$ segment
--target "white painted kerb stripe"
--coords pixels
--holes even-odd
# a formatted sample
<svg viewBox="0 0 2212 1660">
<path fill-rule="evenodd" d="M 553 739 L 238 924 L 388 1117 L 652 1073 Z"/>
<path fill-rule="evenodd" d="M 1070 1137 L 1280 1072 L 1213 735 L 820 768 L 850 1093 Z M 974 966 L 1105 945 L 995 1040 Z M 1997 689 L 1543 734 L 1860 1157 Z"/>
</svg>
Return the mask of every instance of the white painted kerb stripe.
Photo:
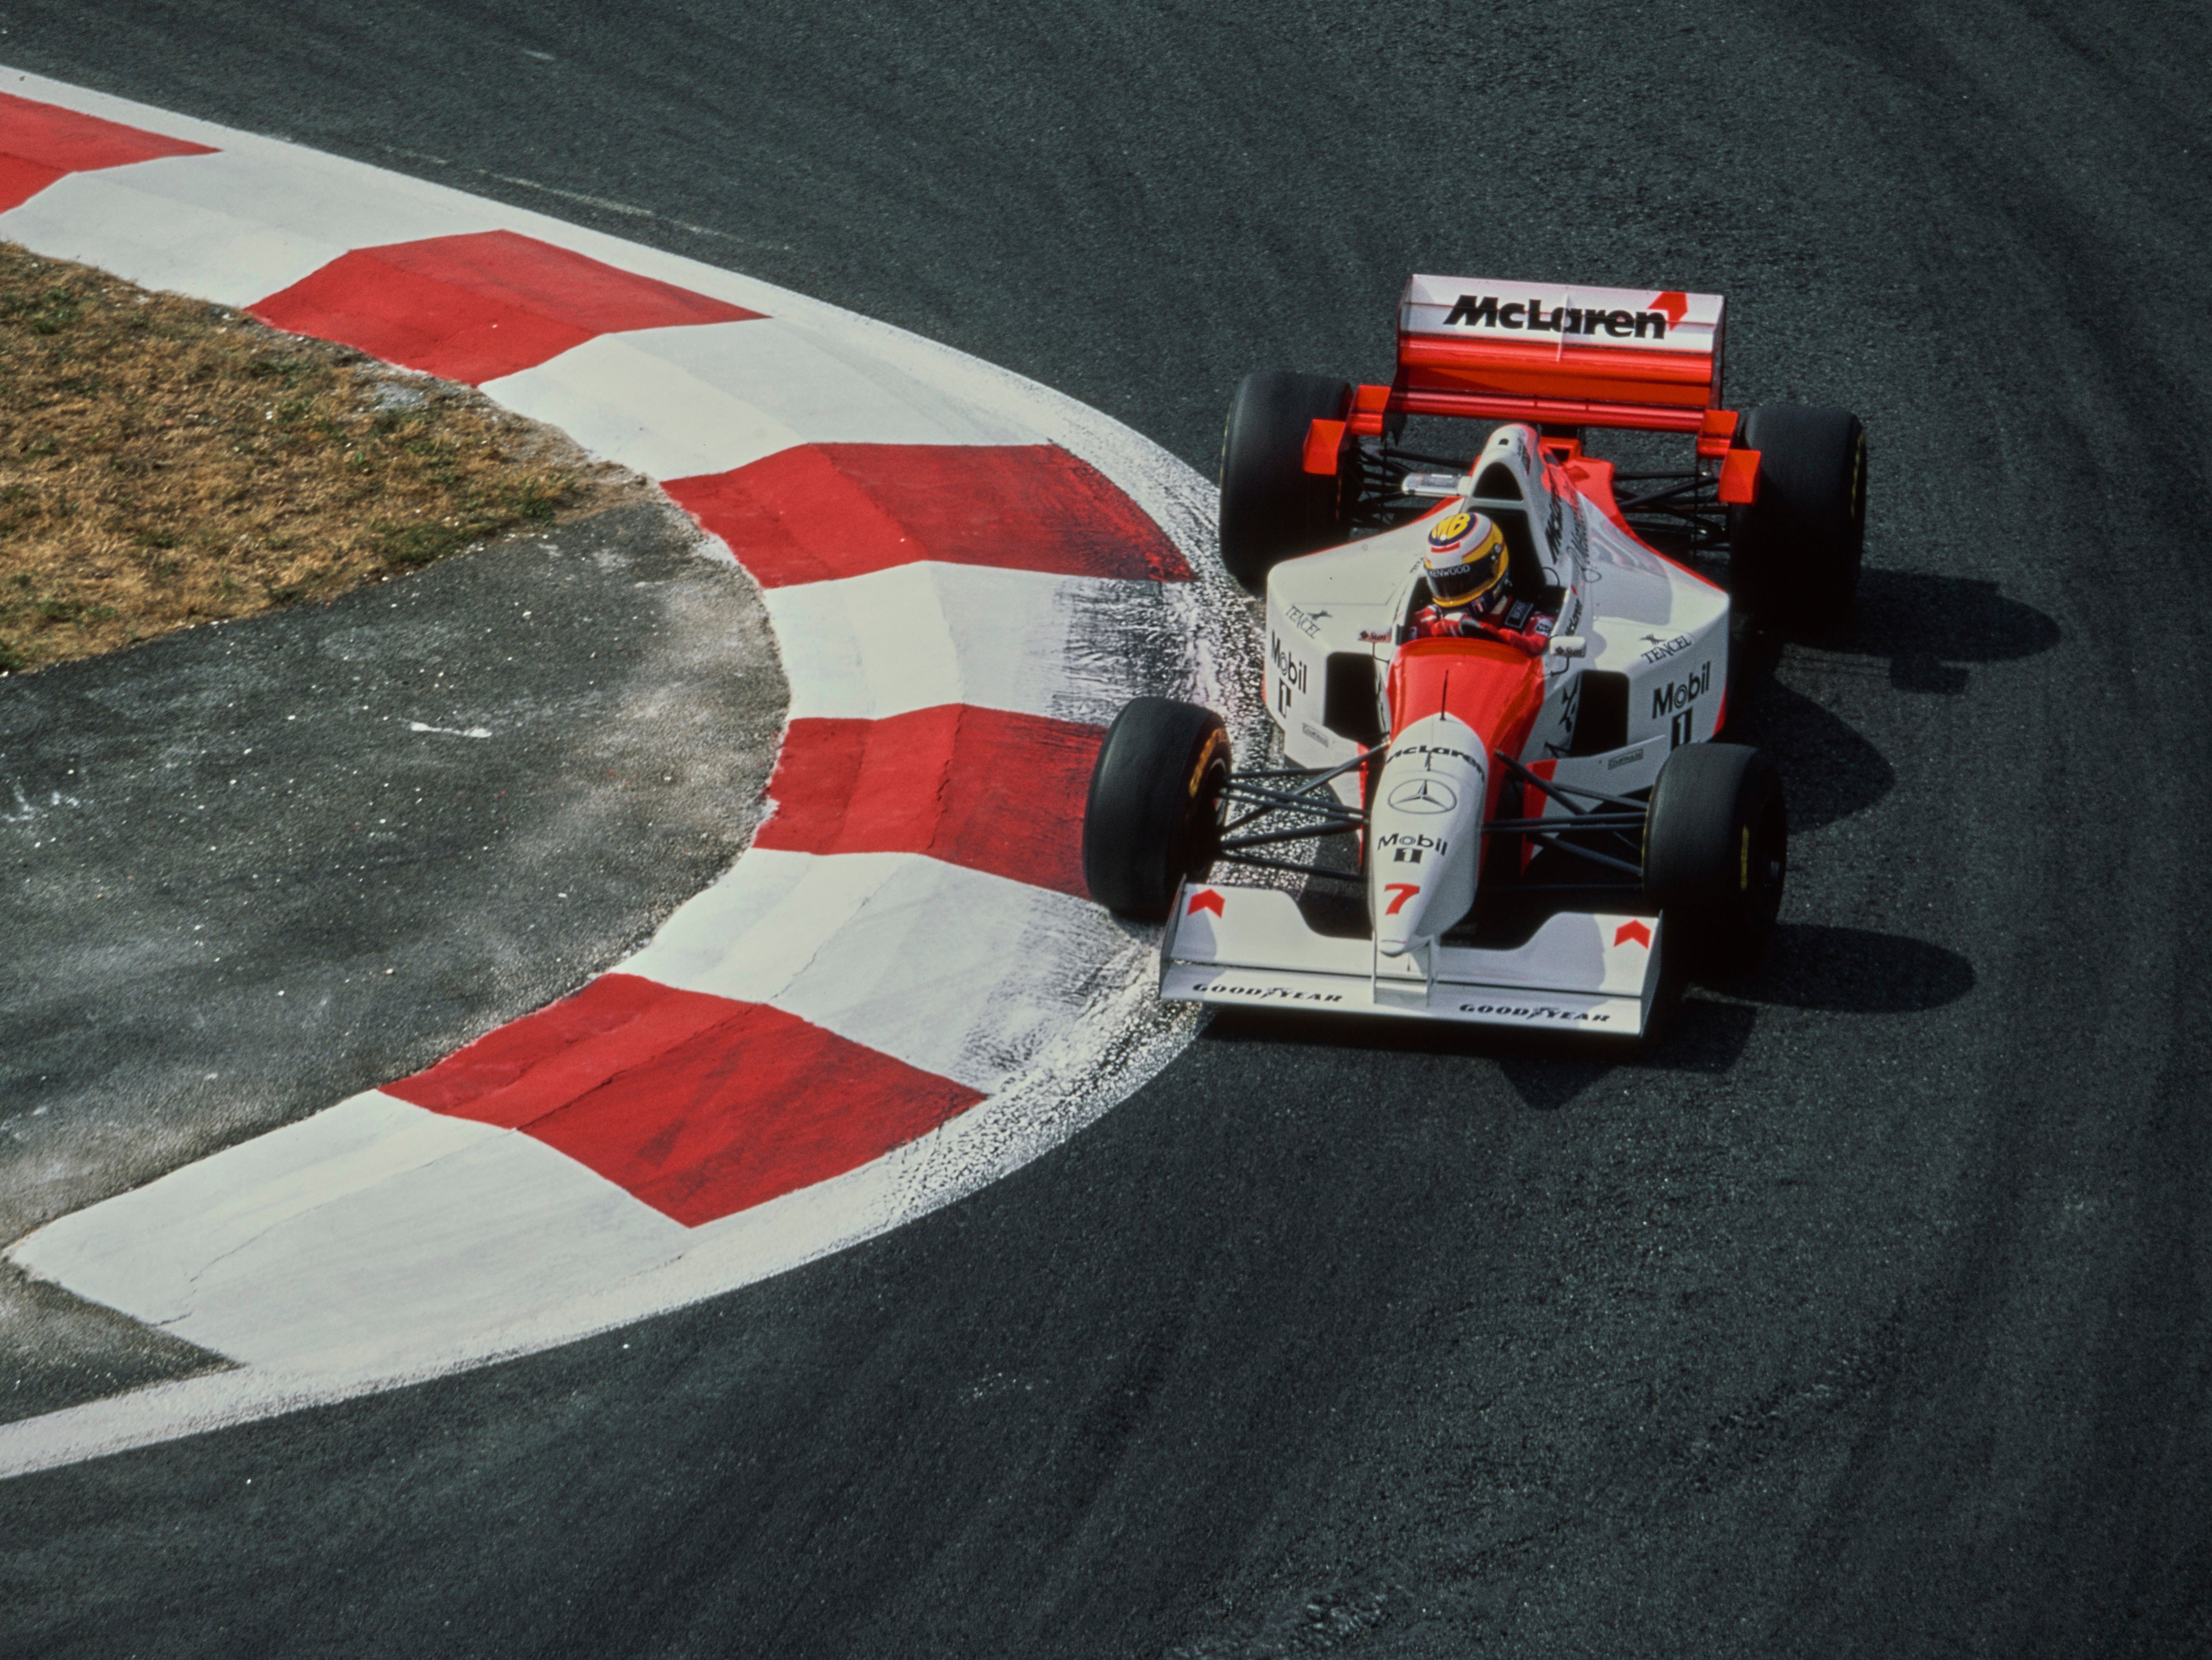
<svg viewBox="0 0 2212 1660">
<path fill-rule="evenodd" d="M 1040 432 L 879 364 L 856 363 L 834 340 L 778 318 L 647 330 L 599 337 L 529 370 L 485 382 L 483 390 L 514 410 L 563 429 L 586 448 L 659 480 L 719 474 L 805 443 L 1005 445 L 1040 443 Z"/>
<path fill-rule="evenodd" d="M 880 719 L 951 702 L 1104 727 L 1130 698 L 1140 695 L 1192 696 L 1198 670 L 1185 660 L 1203 610 L 1218 599 L 1192 583 L 1148 583 L 922 561 L 837 581 L 764 590 L 763 597 L 784 654 L 792 718 Z"/>
<path fill-rule="evenodd" d="M 775 1006 L 841 1037 L 988 1094 L 1008 1086 L 1056 1033 L 1093 1013 L 1101 988 L 1148 971 L 1149 946 L 1090 903 L 909 852 L 826 855 L 756 848 L 717 883 L 678 909 L 647 948 L 617 969 L 675 988 Z"/>
<path fill-rule="evenodd" d="M 38 1230 L 12 1253 L 25 1269 L 237 1361 L 315 1370 L 331 1353 L 464 1347 L 492 1309 L 506 1322 L 592 1294 L 678 1254 L 688 1230 L 530 1135 L 429 1111 L 373 1091 Z"/>
<path fill-rule="evenodd" d="M 354 248 L 520 226 L 535 216 L 330 157 L 304 170 L 297 158 L 311 153 L 261 140 L 239 145 L 234 135 L 127 106 L 115 119 L 219 145 L 213 155 L 172 157 L 63 177 L 16 209 L 0 215 L 0 234 L 51 255 L 92 264 L 140 284 L 242 307 L 289 287 Z M 85 100 L 1 82 L 21 95 L 85 107 Z"/>
</svg>

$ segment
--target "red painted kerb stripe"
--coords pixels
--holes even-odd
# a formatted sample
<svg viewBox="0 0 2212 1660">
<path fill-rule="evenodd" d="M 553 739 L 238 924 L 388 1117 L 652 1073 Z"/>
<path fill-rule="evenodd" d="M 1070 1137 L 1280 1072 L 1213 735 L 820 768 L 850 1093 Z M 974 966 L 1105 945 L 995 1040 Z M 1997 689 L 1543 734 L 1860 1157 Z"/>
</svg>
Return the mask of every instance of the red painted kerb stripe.
<svg viewBox="0 0 2212 1660">
<path fill-rule="evenodd" d="M 929 446 L 828 443 L 797 446 L 731 471 L 664 482 L 665 491 L 730 546 L 757 580 L 769 588 L 853 577 L 910 562 L 933 561 L 1077 576 L 1181 582 L 1194 580 L 1188 564 L 1157 523 L 1098 471 L 1057 446 Z"/>
<path fill-rule="evenodd" d="M 213 147 L 152 133 L 58 106 L 0 93 L 0 211 L 15 208 L 63 176 L 74 173 L 100 170 L 164 157 L 216 154 Z"/>
<path fill-rule="evenodd" d="M 537 366 L 599 335 L 636 330 L 757 319 L 762 314 L 630 272 L 517 233 L 494 231 L 355 250 L 248 308 L 264 322 L 291 332 L 343 342 L 395 363 L 468 384 L 479 384 Z"/>
<path fill-rule="evenodd" d="M 1080 826 L 1090 775 L 1104 733 L 1097 727 L 964 705 L 945 705 L 878 720 L 803 718 L 790 723 L 769 792 L 777 806 L 757 836 L 755 846 L 823 854 L 912 852 L 1084 899 L 1089 896 L 1080 869 Z"/>
<path fill-rule="evenodd" d="M 385 1087 L 386 1093 L 429 1110 L 523 1131 L 561 1151 L 684 1225 L 699 1225 L 845 1173 L 927 1133 L 985 1098 L 979 1091 L 914 1067 L 770 1006 L 665 988 L 644 978 L 616 973 L 605 976 L 573 996 L 492 1032 L 426 1071 Z"/>
</svg>

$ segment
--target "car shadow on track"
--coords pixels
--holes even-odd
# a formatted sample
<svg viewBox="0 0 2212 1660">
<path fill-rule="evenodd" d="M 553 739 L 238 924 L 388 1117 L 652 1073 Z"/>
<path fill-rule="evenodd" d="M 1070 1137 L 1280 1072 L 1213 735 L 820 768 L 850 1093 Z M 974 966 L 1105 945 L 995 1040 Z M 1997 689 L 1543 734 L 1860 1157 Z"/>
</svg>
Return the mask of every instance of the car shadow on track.
<svg viewBox="0 0 2212 1660">
<path fill-rule="evenodd" d="M 1650 1038 L 1632 1050 L 1585 1036 L 1352 1017 L 1322 1021 L 1279 1010 L 1218 1009 L 1201 1041 L 1224 1043 L 1264 1043 L 1459 1056 L 1492 1061 L 1524 1104 L 1540 1111 L 1561 1109 L 1615 1069 L 1722 1075 L 1735 1066 L 1766 1007 L 1850 1016 L 1899 1016 L 1928 1012 L 1963 999 L 1978 982 L 1972 964 L 1961 955 L 1927 941 L 1864 929 L 1814 924 L 1780 925 L 1759 971 L 1748 980 L 1714 989 L 1697 988 L 1673 1002 Z"/>
<path fill-rule="evenodd" d="M 1853 621 L 1847 635 L 1832 644 L 1840 651 L 1888 660 L 1892 686 L 1901 691 L 1956 696 L 1970 689 L 1970 665 L 2018 660 L 2055 648 L 2063 635 L 2057 622 L 2034 607 L 2004 596 L 1993 582 L 1869 568 L 1863 573 Z"/>
<path fill-rule="evenodd" d="M 1613 1072 L 1621 1069 L 1724 1073 L 1735 1063 L 1759 1019 L 1759 1009 L 1750 1002 L 1688 998 L 1669 1011 L 1663 1028 L 1642 1044 L 1559 1033 L 1350 1016 L 1318 1020 L 1279 1010 L 1218 1008 L 1201 1040 L 1208 1043 L 1285 1044 L 1456 1057 L 1492 1063 L 1524 1104 L 1543 1112 L 1562 1109 Z"/>
<path fill-rule="evenodd" d="M 1800 923 L 1779 926 L 1759 975 L 1741 986 L 1727 988 L 1725 994 L 1748 1003 L 1848 1014 L 1890 1015 L 1926 1012 L 1959 1000 L 1973 989 L 1978 979 L 1969 959 L 1944 947 L 1909 937 L 1853 927 Z"/>
<path fill-rule="evenodd" d="M 1808 681 L 1835 690 L 1838 672 L 1845 687 L 1885 663 L 1889 691 L 1958 696 L 1972 689 L 1971 666 L 2021 659 L 2049 650 L 2062 638 L 2057 623 L 2032 606 L 2002 595 L 1995 583 L 1869 568 L 1863 576 L 1856 608 L 1846 629 L 1790 648 L 1750 620 L 1732 637 L 1734 707 L 1727 739 L 1765 748 L 1782 768 L 1788 787 L 1792 831 L 1812 830 L 1865 811 L 1894 787 L 1895 774 L 1880 750 L 1825 701 L 1797 688 Z"/>
<path fill-rule="evenodd" d="M 1765 751 L 1783 770 L 1791 832 L 1798 835 L 1863 812 L 1887 795 L 1895 785 L 1895 772 L 1880 750 L 1845 721 L 1816 700 L 1765 676 L 1748 687 L 1741 717 L 1731 721 L 1723 736 L 1729 741 L 1752 745 Z"/>
<path fill-rule="evenodd" d="M 1971 666 L 2024 659 L 2052 649 L 2063 636 L 2057 621 L 2032 605 L 2004 595 L 1995 582 L 1869 567 L 1862 575 L 1850 619 L 1841 631 L 1805 642 L 1813 651 L 1839 656 L 1885 660 L 1893 689 L 1909 692 L 1954 696 L 1963 694 L 1972 686 Z M 1780 638 L 1754 626 L 1735 635 L 1731 648 L 1747 653 L 1746 666 L 1761 679 L 1771 676 L 1784 648 Z"/>
</svg>

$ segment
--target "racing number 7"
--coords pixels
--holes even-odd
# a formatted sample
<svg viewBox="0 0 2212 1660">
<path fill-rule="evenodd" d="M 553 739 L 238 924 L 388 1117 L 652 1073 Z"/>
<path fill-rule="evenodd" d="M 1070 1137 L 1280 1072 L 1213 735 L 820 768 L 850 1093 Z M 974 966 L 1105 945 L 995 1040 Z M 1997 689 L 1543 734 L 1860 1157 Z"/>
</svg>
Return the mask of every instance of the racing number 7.
<svg viewBox="0 0 2212 1660">
<path fill-rule="evenodd" d="M 1386 908 L 1385 915 L 1395 915 L 1412 896 L 1419 891 L 1419 884 L 1392 883 L 1385 885 L 1386 890 L 1395 896 Z"/>
</svg>

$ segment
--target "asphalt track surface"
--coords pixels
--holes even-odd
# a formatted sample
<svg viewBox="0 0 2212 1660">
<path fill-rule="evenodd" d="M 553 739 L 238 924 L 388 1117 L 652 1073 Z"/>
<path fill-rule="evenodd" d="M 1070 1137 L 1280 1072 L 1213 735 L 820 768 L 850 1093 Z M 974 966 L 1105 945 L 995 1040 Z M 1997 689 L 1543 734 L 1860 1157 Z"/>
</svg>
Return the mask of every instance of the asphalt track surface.
<svg viewBox="0 0 2212 1660">
<path fill-rule="evenodd" d="M 1784 652 L 1745 712 L 1793 792 L 1793 873 L 1774 961 L 1741 995 L 1698 994 L 1639 1059 L 1483 1039 L 1403 1047 L 1328 1029 L 1226 1020 L 1103 1123 L 996 1187 L 872 1244 L 712 1304 L 523 1363 L 0 1487 L 0 1645 L 27 1653 L 1382 1654 L 2200 1654 L 2212 1645 L 2204 927 L 2206 491 L 2212 223 L 2203 11 L 2043 7 L 1330 7 L 1012 5 L 944 16 L 878 7 L 234 6 L 7 6 L 0 58 L 46 73 L 412 171 L 719 261 L 942 338 L 1088 400 L 1206 467 L 1235 378 L 1261 365 L 1380 375 L 1395 290 L 1409 269 L 1719 289 L 1731 296 L 1731 400 L 1847 402 L 1873 435 L 1874 508 L 1861 615 L 1840 640 Z M 492 883 L 455 871 L 438 895 L 457 937 L 485 927 Z"/>
</svg>

